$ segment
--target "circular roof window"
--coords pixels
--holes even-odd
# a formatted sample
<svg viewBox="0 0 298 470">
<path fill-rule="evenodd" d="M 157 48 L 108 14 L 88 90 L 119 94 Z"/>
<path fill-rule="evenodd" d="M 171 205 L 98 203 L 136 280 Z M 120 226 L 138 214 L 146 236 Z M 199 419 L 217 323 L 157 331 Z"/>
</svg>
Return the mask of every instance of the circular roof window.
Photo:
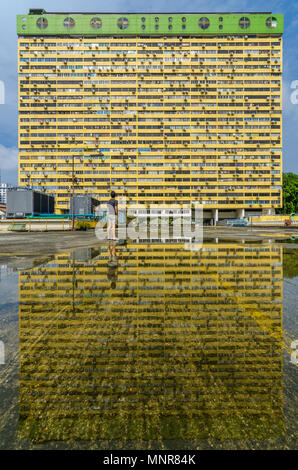
<svg viewBox="0 0 298 470">
<path fill-rule="evenodd" d="M 100 29 L 102 25 L 102 21 L 99 17 L 95 17 L 91 19 L 90 24 L 92 28 L 96 29 Z"/>
<path fill-rule="evenodd" d="M 129 25 L 129 20 L 127 18 L 123 17 L 119 18 L 117 22 L 117 26 L 121 29 L 126 29 Z"/>
<path fill-rule="evenodd" d="M 250 25 L 250 19 L 246 17 L 241 17 L 239 21 L 239 25 L 241 29 L 247 29 Z"/>
<path fill-rule="evenodd" d="M 64 23 L 63 23 L 65 28 L 70 29 L 71 29 L 75 26 L 75 22 L 73 18 L 69 17 L 68 17 L 64 19 Z"/>
<path fill-rule="evenodd" d="M 277 19 L 274 17 L 268 17 L 266 21 L 266 25 L 267 27 L 272 29 L 277 27 L 278 23 Z"/>
<path fill-rule="evenodd" d="M 48 25 L 48 20 L 46 18 L 42 17 L 41 17 L 37 19 L 36 24 L 39 29 L 46 29 Z"/>
<path fill-rule="evenodd" d="M 206 29 L 210 26 L 210 22 L 208 18 L 206 17 L 201 17 L 198 22 L 198 26 L 199 25 L 201 29 Z"/>
</svg>

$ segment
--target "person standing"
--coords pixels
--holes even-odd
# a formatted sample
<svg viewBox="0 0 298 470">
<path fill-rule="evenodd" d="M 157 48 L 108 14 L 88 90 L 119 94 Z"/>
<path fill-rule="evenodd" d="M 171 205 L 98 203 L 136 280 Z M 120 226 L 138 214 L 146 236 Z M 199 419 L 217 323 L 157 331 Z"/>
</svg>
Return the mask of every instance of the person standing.
<svg viewBox="0 0 298 470">
<path fill-rule="evenodd" d="M 107 206 L 108 225 L 107 230 L 107 236 L 108 240 L 117 240 L 116 235 L 116 218 L 118 215 L 118 202 L 116 199 L 116 195 L 114 191 L 112 191 L 111 194 L 111 199 L 108 201 Z"/>
</svg>

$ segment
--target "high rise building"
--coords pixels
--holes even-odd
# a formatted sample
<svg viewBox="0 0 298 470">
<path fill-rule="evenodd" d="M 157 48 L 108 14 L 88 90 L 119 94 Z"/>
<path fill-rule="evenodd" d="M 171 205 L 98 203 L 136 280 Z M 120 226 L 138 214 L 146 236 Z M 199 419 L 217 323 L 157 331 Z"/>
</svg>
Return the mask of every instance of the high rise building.
<svg viewBox="0 0 298 470">
<path fill-rule="evenodd" d="M 204 205 L 205 217 L 221 218 L 274 210 L 282 205 L 282 112 L 281 99 L 283 15 L 267 12 L 257 13 L 52 13 L 30 9 L 29 14 L 17 16 L 19 89 L 19 184 L 42 188 L 56 195 L 56 209 L 58 213 L 67 212 L 73 185 L 76 194 L 91 194 L 102 202 L 107 200 L 111 189 L 126 196 L 130 203 L 180 204 L 198 201 Z"/>
</svg>

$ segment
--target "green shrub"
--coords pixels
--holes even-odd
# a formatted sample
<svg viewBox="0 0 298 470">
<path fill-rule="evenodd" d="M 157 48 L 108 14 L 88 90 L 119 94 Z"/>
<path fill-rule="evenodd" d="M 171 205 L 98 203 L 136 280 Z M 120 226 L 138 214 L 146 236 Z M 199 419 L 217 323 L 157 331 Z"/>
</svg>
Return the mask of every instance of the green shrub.
<svg viewBox="0 0 298 470">
<path fill-rule="evenodd" d="M 85 221 L 77 221 L 76 224 L 76 230 L 83 230 L 85 231 L 91 228 L 91 226 L 89 222 Z"/>
</svg>

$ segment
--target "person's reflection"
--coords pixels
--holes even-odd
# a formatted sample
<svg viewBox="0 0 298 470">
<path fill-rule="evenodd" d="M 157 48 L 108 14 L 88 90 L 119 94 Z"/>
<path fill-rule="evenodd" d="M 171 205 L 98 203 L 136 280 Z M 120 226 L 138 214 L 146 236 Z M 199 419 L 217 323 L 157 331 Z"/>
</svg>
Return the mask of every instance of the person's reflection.
<svg viewBox="0 0 298 470">
<path fill-rule="evenodd" d="M 118 260 L 116 254 L 116 249 L 117 241 L 114 241 L 110 240 L 112 241 L 108 241 L 108 251 L 109 255 L 108 268 L 108 278 L 111 282 L 111 289 L 115 289 L 118 276 Z"/>
</svg>

